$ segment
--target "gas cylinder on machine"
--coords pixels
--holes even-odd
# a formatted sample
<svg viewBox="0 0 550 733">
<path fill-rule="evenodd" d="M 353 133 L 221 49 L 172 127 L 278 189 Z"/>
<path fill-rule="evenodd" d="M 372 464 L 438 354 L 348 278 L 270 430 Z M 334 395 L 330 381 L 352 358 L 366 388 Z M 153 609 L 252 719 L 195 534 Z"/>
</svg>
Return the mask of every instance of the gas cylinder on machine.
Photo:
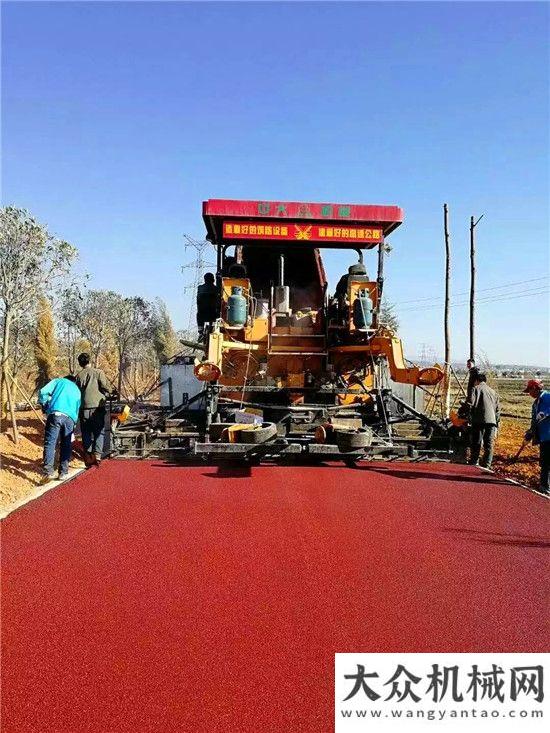
<svg viewBox="0 0 550 733">
<path fill-rule="evenodd" d="M 237 286 L 232 286 L 231 290 L 231 294 L 228 298 L 227 303 L 227 321 L 230 326 L 242 326 L 246 325 L 247 319 L 247 300 L 242 293 L 244 288 Z"/>
<path fill-rule="evenodd" d="M 357 297 L 353 304 L 353 321 L 356 329 L 361 330 L 366 330 L 371 327 L 373 318 L 373 302 L 367 289 L 362 289 L 357 293 Z"/>
</svg>

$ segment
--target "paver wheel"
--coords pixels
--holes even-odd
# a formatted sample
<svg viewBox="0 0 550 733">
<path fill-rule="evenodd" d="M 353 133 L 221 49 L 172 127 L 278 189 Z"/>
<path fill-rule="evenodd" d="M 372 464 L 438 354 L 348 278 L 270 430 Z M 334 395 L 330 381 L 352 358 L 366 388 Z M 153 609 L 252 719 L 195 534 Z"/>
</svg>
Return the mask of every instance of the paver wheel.
<svg viewBox="0 0 550 733">
<path fill-rule="evenodd" d="M 355 430 L 351 430 L 339 429 L 335 430 L 336 444 L 341 452 L 345 452 L 367 447 L 371 445 L 373 436 L 371 428 L 364 428 L 366 427 Z"/>
<path fill-rule="evenodd" d="M 240 430 L 239 437 L 241 443 L 252 444 L 260 444 L 272 439 L 277 436 L 277 429 L 275 423 L 264 422 L 262 425 L 253 429 Z"/>
</svg>

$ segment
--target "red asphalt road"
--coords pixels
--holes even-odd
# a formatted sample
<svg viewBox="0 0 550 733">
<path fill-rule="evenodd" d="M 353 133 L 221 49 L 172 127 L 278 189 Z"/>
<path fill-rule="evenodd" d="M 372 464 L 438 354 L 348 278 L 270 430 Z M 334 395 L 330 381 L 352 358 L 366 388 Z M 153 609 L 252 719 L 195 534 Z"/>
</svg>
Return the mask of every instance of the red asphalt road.
<svg viewBox="0 0 550 733">
<path fill-rule="evenodd" d="M 110 461 L 18 510 L 3 522 L 3 733 L 171 733 L 327 733 L 333 729 L 333 669 L 335 652 L 547 651 L 548 637 L 549 562 L 548 501 L 473 468 L 441 464 L 385 463 L 350 469 L 340 466 L 227 468 L 170 466 L 157 462 Z"/>
</svg>

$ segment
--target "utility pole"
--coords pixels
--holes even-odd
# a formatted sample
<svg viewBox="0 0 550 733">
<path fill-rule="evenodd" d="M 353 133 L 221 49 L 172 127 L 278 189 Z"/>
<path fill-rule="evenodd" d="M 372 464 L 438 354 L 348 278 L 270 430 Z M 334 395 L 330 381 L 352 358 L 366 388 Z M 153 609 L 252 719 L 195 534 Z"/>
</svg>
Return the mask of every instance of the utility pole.
<svg viewBox="0 0 550 733">
<path fill-rule="evenodd" d="M 445 258 L 445 293 L 444 316 L 444 371 L 443 400 L 445 417 L 448 417 L 450 412 L 450 364 L 451 354 L 450 337 L 449 320 L 450 298 L 450 279 L 451 267 L 450 236 L 449 231 L 448 208 L 446 202 L 443 207 L 444 213 L 444 220 Z"/>
<path fill-rule="evenodd" d="M 184 293 L 190 293 L 191 299 L 187 331 L 190 332 L 194 329 L 194 318 L 196 310 L 196 299 L 198 287 L 201 283 L 204 272 L 208 267 L 213 267 L 214 264 L 205 260 L 204 254 L 205 250 L 211 243 L 203 240 L 201 241 L 197 240 L 184 233 L 185 245 L 185 252 L 190 248 L 195 251 L 195 257 L 190 263 L 186 264 L 181 267 L 182 272 L 188 269 L 193 269 L 193 281 L 184 286 Z"/>
<path fill-rule="evenodd" d="M 481 215 L 475 222 L 472 215 L 470 219 L 470 277 L 469 330 L 469 359 L 475 360 L 475 292 L 476 276 L 475 253 L 475 228 L 484 215 Z"/>
</svg>

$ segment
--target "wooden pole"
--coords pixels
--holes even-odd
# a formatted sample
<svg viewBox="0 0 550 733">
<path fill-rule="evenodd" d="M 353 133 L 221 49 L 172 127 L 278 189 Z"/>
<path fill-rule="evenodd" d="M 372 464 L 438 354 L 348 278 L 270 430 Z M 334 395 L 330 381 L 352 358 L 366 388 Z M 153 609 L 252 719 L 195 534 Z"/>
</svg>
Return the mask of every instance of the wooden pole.
<svg viewBox="0 0 550 733">
<path fill-rule="evenodd" d="M 443 403 L 445 417 L 448 417 L 450 412 L 450 363 L 451 357 L 450 334 L 449 321 L 450 299 L 450 286 L 451 258 L 448 207 L 446 203 L 444 205 L 444 227 L 445 249 L 445 293 L 444 316 L 444 339 L 445 343 L 444 368 Z"/>
<path fill-rule="evenodd" d="M 469 310 L 470 314 L 469 319 L 469 359 L 475 360 L 475 296 L 476 274 L 475 249 L 475 228 L 479 222 L 484 217 L 481 215 L 476 222 L 473 215 L 470 219 L 470 297 Z"/>
<path fill-rule="evenodd" d="M 469 358 L 474 361 L 475 358 L 475 274 L 475 233 L 474 217 L 471 215 L 470 222 L 470 292 L 469 315 Z"/>
<path fill-rule="evenodd" d="M 15 377 L 8 371 L 6 371 L 7 375 L 11 381 L 15 390 L 19 392 L 42 424 L 45 424 L 45 421 L 38 411 L 37 411 L 28 395 L 25 391 L 20 385 Z"/>
<path fill-rule="evenodd" d="M 19 436 L 16 419 L 15 412 L 15 405 L 13 396 L 10 384 L 9 379 L 5 378 L 5 387 L 7 395 L 9 401 L 14 443 L 18 444 L 19 440 Z"/>
</svg>

